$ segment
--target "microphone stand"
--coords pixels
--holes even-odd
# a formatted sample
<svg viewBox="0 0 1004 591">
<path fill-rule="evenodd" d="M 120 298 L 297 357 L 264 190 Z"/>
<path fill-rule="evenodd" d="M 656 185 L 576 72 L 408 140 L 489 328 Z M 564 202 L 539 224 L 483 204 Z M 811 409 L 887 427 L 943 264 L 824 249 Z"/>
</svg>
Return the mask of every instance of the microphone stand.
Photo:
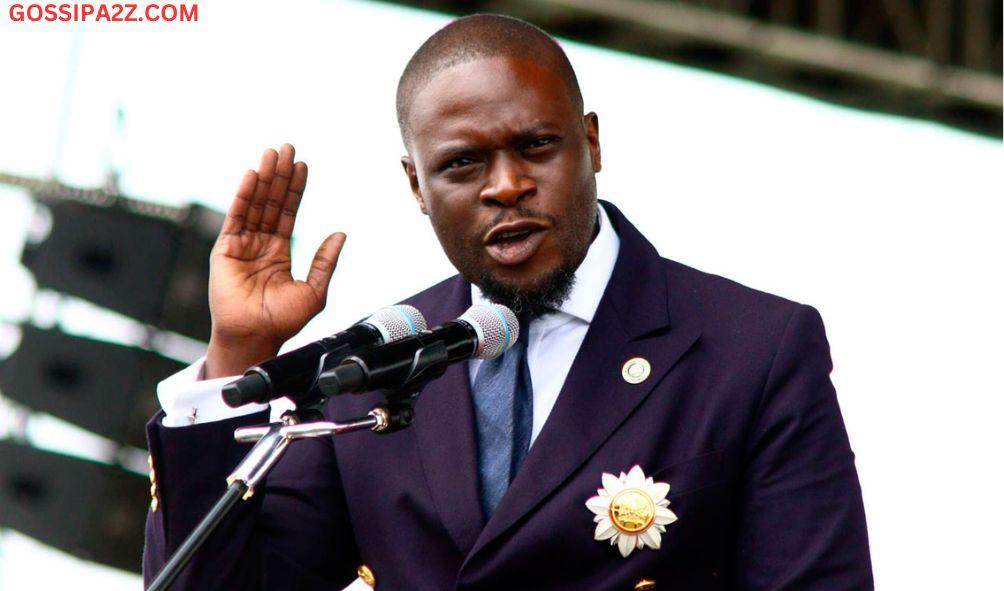
<svg viewBox="0 0 1004 591">
<path fill-rule="evenodd" d="M 385 403 L 370 410 L 366 415 L 342 422 L 320 420 L 323 416 L 321 410 L 328 399 L 325 395 L 310 404 L 284 413 L 280 421 L 261 426 L 237 428 L 234 435 L 237 442 L 257 442 L 226 480 L 228 487 L 226 491 L 174 553 L 149 587 L 147 591 L 166 591 L 213 531 L 240 501 L 251 499 L 256 488 L 283 455 L 292 441 L 307 438 L 328 436 L 368 429 L 374 433 L 385 434 L 407 428 L 414 420 L 414 404 L 425 384 L 443 374 L 448 363 L 445 344 L 436 341 L 416 352 L 407 378 L 399 388 L 382 391 Z"/>
</svg>

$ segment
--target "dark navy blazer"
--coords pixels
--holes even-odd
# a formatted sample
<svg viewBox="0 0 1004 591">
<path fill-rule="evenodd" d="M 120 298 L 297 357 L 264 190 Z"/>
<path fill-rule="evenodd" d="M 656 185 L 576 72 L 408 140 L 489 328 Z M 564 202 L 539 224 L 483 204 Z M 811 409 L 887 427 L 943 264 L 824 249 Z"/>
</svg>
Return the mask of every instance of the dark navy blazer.
<svg viewBox="0 0 1004 591">
<path fill-rule="evenodd" d="M 829 374 L 832 366 L 822 322 L 816 310 L 667 260 L 610 204 L 603 203 L 622 244 L 613 274 L 549 418 L 494 516 L 486 524 L 479 503 L 474 422 L 467 365 L 457 363 L 422 392 L 413 427 L 386 436 L 362 432 L 294 443 L 258 493 L 221 526 L 175 585 L 174 589 L 341 589 L 363 562 L 373 568 L 378 589 L 438 591 L 452 589 L 631 590 L 640 579 L 654 580 L 659 590 L 871 590 L 872 578 L 864 512 L 854 460 Z M 144 563 L 148 582 L 226 487 L 223 480 L 249 448 L 232 442 L 235 427 L 268 421 L 265 412 L 241 418 L 174 429 L 161 426 L 159 414 L 147 426 L 161 503 L 148 517 Z M 584 503 L 601 487 L 601 473 L 627 471 L 636 464 L 656 480 L 670 483 L 669 501 L 679 520 L 668 526 L 659 550 L 640 549 L 623 558 L 614 546 L 593 540 L 595 524 Z M 470 285 L 455 276 L 407 300 L 425 314 L 431 326 L 456 318 L 470 305 Z M 374 395 L 340 397 L 327 405 L 327 416 L 343 419 L 366 413 L 376 402 Z M 643 383 L 629 384 L 622 377 L 623 362 L 636 356 L 649 360 L 653 372 Z"/>
</svg>

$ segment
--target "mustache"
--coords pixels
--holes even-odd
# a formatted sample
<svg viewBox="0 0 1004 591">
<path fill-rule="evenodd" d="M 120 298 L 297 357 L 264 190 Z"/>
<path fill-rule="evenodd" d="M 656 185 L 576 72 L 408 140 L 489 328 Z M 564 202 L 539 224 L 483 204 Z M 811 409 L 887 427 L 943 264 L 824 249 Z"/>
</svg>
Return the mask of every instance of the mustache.
<svg viewBox="0 0 1004 591">
<path fill-rule="evenodd" d="M 499 212 L 494 216 L 492 220 L 479 229 L 478 236 L 485 236 L 491 229 L 500 224 L 518 221 L 531 220 L 541 222 L 545 222 L 552 227 L 557 226 L 557 217 L 522 205 L 516 207 L 515 210 L 509 209 Z"/>
</svg>

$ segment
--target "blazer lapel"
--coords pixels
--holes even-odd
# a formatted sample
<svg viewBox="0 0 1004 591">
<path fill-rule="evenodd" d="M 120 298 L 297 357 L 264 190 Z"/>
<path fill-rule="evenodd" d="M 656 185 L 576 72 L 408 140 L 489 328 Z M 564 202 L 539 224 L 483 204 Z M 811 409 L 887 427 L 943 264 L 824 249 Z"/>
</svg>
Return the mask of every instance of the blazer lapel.
<svg viewBox="0 0 1004 591">
<path fill-rule="evenodd" d="M 426 385 L 415 407 L 416 417 L 413 426 L 416 432 L 421 460 L 427 483 L 442 521 L 461 553 L 466 555 L 474 543 L 483 526 L 483 517 L 479 500 L 477 454 L 474 413 L 471 402 L 468 368 L 467 363 L 458 363 L 450 366 L 443 376 Z M 460 277 L 449 280 L 443 290 L 434 288 L 416 297 L 410 302 L 425 313 L 430 327 L 458 318 L 470 305 L 470 285 Z"/>
<path fill-rule="evenodd" d="M 543 501 L 597 451 L 699 338 L 702 330 L 693 318 L 678 318 L 670 325 L 665 268 L 654 247 L 610 204 L 604 203 L 622 244 L 614 270 L 598 309 L 547 421 L 497 510 L 478 537 L 465 563 L 469 563 L 475 555 Z M 651 375 L 641 384 L 628 384 L 622 377 L 622 364 L 632 357 L 643 357 L 651 362 Z"/>
</svg>

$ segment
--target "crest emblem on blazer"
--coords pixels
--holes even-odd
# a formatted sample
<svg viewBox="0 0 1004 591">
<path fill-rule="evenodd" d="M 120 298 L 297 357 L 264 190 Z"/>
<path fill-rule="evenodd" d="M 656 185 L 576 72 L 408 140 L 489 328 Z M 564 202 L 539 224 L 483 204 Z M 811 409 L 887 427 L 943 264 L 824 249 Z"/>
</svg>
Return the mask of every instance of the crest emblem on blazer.
<svg viewBox="0 0 1004 591">
<path fill-rule="evenodd" d="M 622 556 L 627 557 L 636 549 L 648 548 L 659 549 L 661 545 L 661 536 L 666 530 L 666 526 L 678 520 L 677 516 L 668 507 L 670 503 L 667 497 L 670 487 L 669 483 L 653 481 L 652 477 L 646 477 L 640 466 L 635 465 L 626 474 L 622 472 L 619 477 L 609 473 L 602 473 L 603 488 L 597 490 L 597 495 L 586 501 L 585 505 L 593 513 L 596 524 L 594 539 L 598 541 L 610 540 L 610 545 L 616 545 Z"/>
</svg>

